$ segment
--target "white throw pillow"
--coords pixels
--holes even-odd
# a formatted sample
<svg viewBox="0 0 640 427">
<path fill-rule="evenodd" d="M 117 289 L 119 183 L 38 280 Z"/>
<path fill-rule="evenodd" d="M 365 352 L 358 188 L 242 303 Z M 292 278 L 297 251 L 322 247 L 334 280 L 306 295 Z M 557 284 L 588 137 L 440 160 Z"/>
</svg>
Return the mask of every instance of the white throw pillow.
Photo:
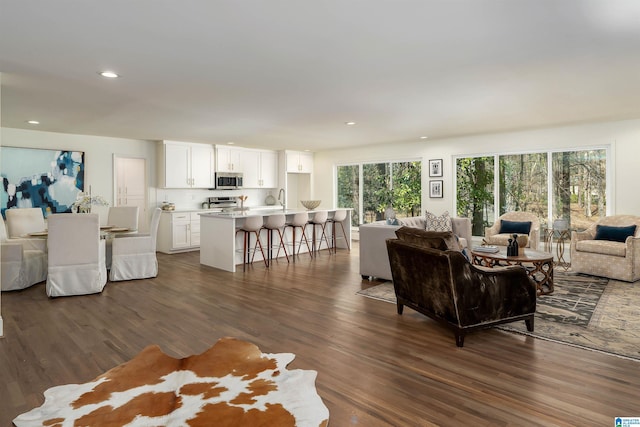
<svg viewBox="0 0 640 427">
<path fill-rule="evenodd" d="M 443 215 L 437 216 L 429 211 L 425 211 L 426 227 L 426 231 L 434 231 L 443 232 L 452 231 L 452 222 L 450 217 L 448 211 L 443 212 Z"/>
</svg>

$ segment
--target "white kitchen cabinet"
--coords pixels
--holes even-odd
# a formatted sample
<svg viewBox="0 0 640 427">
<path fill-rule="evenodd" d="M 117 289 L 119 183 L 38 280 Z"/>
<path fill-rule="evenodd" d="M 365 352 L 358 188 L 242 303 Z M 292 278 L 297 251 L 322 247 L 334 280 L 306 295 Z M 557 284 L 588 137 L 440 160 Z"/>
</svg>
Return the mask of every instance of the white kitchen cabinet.
<svg viewBox="0 0 640 427">
<path fill-rule="evenodd" d="M 243 187 L 248 188 L 277 188 L 277 170 L 278 157 L 277 152 L 262 150 L 244 150 L 242 154 Z"/>
<path fill-rule="evenodd" d="M 227 146 L 216 146 L 216 172 L 243 172 L 242 167 L 242 157 L 244 150 Z"/>
<path fill-rule="evenodd" d="M 213 157 L 214 153 L 213 146 L 208 144 L 200 144 L 172 141 L 164 141 L 160 144 L 159 163 L 159 187 L 164 188 L 214 188 L 213 173 Z"/>
<path fill-rule="evenodd" d="M 309 152 L 286 151 L 286 169 L 288 173 L 313 173 L 313 154 Z"/>
<path fill-rule="evenodd" d="M 200 245 L 200 215 L 196 212 L 163 212 L 161 216 L 158 232 L 157 247 L 160 252 L 168 254 L 198 249 Z"/>
</svg>

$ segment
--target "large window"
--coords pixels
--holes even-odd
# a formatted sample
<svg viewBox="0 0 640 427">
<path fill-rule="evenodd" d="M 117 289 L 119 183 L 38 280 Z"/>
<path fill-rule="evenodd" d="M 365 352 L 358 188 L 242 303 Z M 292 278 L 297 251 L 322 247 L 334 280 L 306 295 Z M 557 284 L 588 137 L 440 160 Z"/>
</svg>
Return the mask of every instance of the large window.
<svg viewBox="0 0 640 427">
<path fill-rule="evenodd" d="M 385 211 L 388 207 L 392 207 L 396 212 L 397 217 L 405 217 L 417 215 L 421 210 L 421 161 L 407 162 L 371 163 L 337 166 L 337 206 L 344 208 L 353 208 L 352 225 L 356 226 L 363 223 L 368 223 L 383 219 Z"/>
<path fill-rule="evenodd" d="M 484 236 L 484 228 L 493 224 L 496 217 L 508 211 L 525 211 L 535 213 L 539 218 L 542 225 L 550 224 L 556 219 L 566 219 L 572 229 L 584 229 L 606 214 L 607 173 L 607 149 L 601 149 L 500 155 L 480 157 L 462 157 L 456 159 L 456 210 L 458 215 L 472 219 L 473 235 Z"/>
</svg>

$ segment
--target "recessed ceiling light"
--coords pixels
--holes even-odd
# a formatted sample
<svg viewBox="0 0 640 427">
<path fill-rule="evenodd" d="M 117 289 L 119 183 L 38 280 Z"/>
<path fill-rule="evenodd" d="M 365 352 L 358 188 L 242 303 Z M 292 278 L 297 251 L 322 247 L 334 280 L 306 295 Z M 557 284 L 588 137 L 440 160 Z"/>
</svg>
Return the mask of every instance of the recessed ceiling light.
<svg viewBox="0 0 640 427">
<path fill-rule="evenodd" d="M 110 71 L 102 71 L 97 74 L 101 75 L 102 77 L 109 78 L 116 78 L 120 77 L 120 75 L 114 72 Z"/>
<path fill-rule="evenodd" d="M 233 145 L 236 143 L 232 141 L 230 141 L 226 143 L 229 145 Z"/>
<path fill-rule="evenodd" d="M 352 121 L 347 121 L 349 122 L 345 122 L 345 125 L 350 126 L 352 126 L 356 124 L 356 123 Z"/>
<path fill-rule="evenodd" d="M 428 139 L 428 136 L 421 136 L 420 139 L 424 139 L 422 140 L 427 139 Z"/>
<path fill-rule="evenodd" d="M 40 123 L 40 122 L 36 120 L 29 120 L 25 122 L 28 124 L 35 125 L 41 124 Z"/>
</svg>

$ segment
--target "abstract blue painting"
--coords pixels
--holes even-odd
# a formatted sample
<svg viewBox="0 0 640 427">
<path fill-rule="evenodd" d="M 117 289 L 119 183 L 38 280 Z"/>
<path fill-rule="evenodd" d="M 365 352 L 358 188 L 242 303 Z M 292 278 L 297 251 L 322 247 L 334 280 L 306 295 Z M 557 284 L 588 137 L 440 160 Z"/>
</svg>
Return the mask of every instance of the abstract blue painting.
<svg viewBox="0 0 640 427">
<path fill-rule="evenodd" d="M 4 218 L 6 209 L 39 207 L 43 210 L 43 214 L 71 212 L 71 207 L 80 192 L 84 191 L 84 152 L 10 147 L 0 147 L 0 176 L 2 180 L 2 190 L 0 194 L 0 211 Z"/>
</svg>

